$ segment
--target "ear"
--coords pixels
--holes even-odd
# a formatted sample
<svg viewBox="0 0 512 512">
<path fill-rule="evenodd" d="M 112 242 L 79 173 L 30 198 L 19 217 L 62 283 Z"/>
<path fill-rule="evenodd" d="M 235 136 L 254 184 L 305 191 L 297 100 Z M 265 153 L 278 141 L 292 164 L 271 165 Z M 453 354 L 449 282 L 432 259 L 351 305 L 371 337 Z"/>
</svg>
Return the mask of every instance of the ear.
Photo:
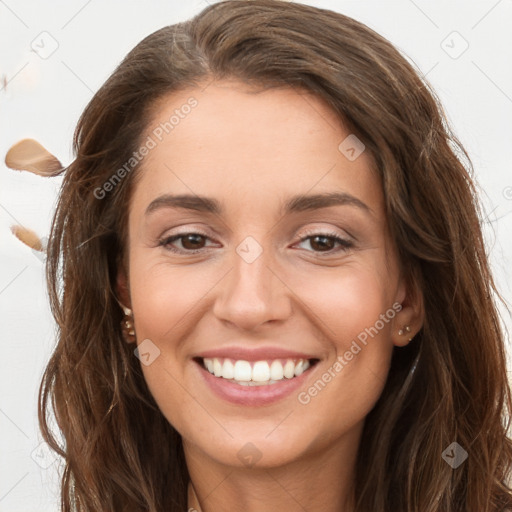
<svg viewBox="0 0 512 512">
<path fill-rule="evenodd" d="M 424 319 L 424 304 L 423 293 L 420 286 L 418 277 L 413 275 L 408 278 L 404 277 L 401 278 L 395 300 L 401 307 L 394 319 L 392 334 L 392 340 L 394 345 L 399 346 L 406 346 L 414 337 L 419 331 L 423 325 Z"/>
<path fill-rule="evenodd" d="M 116 293 L 119 300 L 123 306 L 131 309 L 131 302 L 129 286 L 127 272 L 123 264 L 118 266 L 118 271 L 116 281 Z"/>
</svg>

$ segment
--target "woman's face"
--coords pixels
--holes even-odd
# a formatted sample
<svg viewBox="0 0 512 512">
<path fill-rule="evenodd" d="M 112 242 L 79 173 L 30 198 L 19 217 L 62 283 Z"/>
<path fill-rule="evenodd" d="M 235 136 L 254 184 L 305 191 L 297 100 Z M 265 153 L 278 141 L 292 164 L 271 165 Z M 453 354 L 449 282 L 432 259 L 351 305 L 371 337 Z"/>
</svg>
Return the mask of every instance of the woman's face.
<svg viewBox="0 0 512 512">
<path fill-rule="evenodd" d="M 255 94 L 238 82 L 224 81 L 174 94 L 162 101 L 143 139 L 147 149 L 141 163 L 141 179 L 134 190 L 129 213 L 129 302 L 133 310 L 139 355 L 147 385 L 164 415 L 183 437 L 188 456 L 231 466 L 252 465 L 271 467 L 325 453 L 355 455 L 363 422 L 383 391 L 394 345 L 404 345 L 416 331 L 386 224 L 381 184 L 371 168 L 370 158 L 349 132 L 343 130 L 335 114 L 318 98 L 293 89 L 270 90 Z M 401 336 L 396 332 L 409 323 L 414 331 Z M 126 283 L 122 272 L 119 278 L 120 290 Z M 339 194 L 329 202 L 324 195 Z"/>
</svg>

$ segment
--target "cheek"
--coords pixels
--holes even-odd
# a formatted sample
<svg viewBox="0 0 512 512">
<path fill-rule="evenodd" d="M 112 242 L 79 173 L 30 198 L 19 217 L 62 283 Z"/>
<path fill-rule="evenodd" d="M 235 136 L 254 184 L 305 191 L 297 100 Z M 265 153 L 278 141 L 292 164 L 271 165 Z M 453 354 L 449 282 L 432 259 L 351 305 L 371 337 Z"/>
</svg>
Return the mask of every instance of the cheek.
<svg viewBox="0 0 512 512">
<path fill-rule="evenodd" d="M 187 325 L 187 315 L 197 315 L 203 304 L 207 301 L 208 293 L 215 285 L 218 279 L 214 279 L 211 272 L 207 274 L 201 271 L 199 267 L 190 268 L 180 267 L 171 268 L 163 263 L 149 268 L 138 270 L 134 267 L 131 277 L 131 289 L 133 309 L 136 315 L 135 322 L 138 336 L 179 340 L 182 333 Z"/>
<path fill-rule="evenodd" d="M 190 431 L 193 427 L 188 425 L 188 421 L 200 416 L 202 410 L 193 408 L 196 404 L 191 398 L 192 389 L 184 386 L 189 369 L 183 363 L 188 346 L 187 341 L 194 335 L 191 320 L 201 315 L 201 300 L 212 286 L 207 278 L 203 278 L 200 271 L 180 267 L 172 268 L 167 264 L 152 265 L 140 258 L 134 257 L 130 265 L 130 288 L 139 352 L 143 352 L 141 343 L 146 343 L 149 339 L 154 345 L 149 345 L 149 352 L 155 351 L 156 356 L 151 355 L 152 362 L 146 366 L 141 357 L 141 367 L 150 392 L 167 420 L 182 434 Z"/>
<path fill-rule="evenodd" d="M 379 319 L 392 305 L 392 296 L 390 284 L 375 269 L 373 265 L 352 264 L 346 267 L 311 274 L 296 285 L 301 302 L 308 306 L 318 320 L 319 326 L 326 335 L 335 345 L 338 351 L 344 351 L 350 348 L 350 341 L 374 325 Z M 391 323 L 379 321 L 378 325 L 380 338 L 388 337 Z M 307 314 L 306 307 L 303 314 Z"/>
<path fill-rule="evenodd" d="M 187 384 L 193 363 L 188 359 L 191 349 L 191 341 L 194 337 L 196 327 L 201 318 L 211 309 L 208 292 L 212 291 L 222 276 L 222 271 L 218 276 L 211 268 L 206 273 L 198 266 L 171 266 L 168 262 L 155 264 L 144 260 L 142 256 L 135 254 L 130 263 L 130 288 L 138 345 L 147 338 L 158 347 L 157 356 L 151 364 L 141 366 L 148 387 L 162 412 L 170 423 L 181 433 L 196 429 L 195 418 L 201 417 L 204 412 L 197 401 L 192 398 L 194 390 Z"/>
<path fill-rule="evenodd" d="M 311 389 L 305 389 L 298 402 L 304 405 L 327 409 L 334 405 L 347 413 L 339 417 L 339 421 L 344 422 L 346 418 L 363 418 L 379 398 L 387 378 L 393 347 L 390 334 L 396 312 L 392 307 L 394 298 L 390 292 L 391 286 L 373 266 L 354 265 L 349 268 L 344 268 L 310 280 L 301 289 L 300 299 L 315 313 L 309 317 L 314 318 L 331 355 L 324 371 Z"/>
</svg>

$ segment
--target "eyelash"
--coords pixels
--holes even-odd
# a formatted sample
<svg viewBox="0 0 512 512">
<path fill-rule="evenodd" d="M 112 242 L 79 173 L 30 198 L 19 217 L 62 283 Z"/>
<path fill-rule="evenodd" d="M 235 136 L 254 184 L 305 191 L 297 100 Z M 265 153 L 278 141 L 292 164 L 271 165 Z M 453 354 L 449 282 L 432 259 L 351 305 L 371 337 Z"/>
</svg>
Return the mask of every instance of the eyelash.
<svg viewBox="0 0 512 512">
<path fill-rule="evenodd" d="M 328 251 L 307 251 L 316 253 L 321 256 L 325 254 L 328 256 L 341 251 L 345 252 L 353 247 L 353 243 L 350 241 L 339 237 L 337 233 L 331 232 L 306 232 L 304 237 L 300 239 L 298 243 L 301 243 L 311 238 L 322 237 L 334 240 L 334 242 L 338 243 L 342 246 L 337 250 L 332 249 Z M 175 241 L 190 235 L 198 235 L 206 239 L 210 239 L 206 234 L 199 232 L 185 232 L 160 239 L 158 245 L 163 247 L 167 250 L 174 253 L 193 255 L 205 250 L 205 248 L 190 250 L 185 250 L 173 248 L 168 244 L 170 244 Z"/>
</svg>

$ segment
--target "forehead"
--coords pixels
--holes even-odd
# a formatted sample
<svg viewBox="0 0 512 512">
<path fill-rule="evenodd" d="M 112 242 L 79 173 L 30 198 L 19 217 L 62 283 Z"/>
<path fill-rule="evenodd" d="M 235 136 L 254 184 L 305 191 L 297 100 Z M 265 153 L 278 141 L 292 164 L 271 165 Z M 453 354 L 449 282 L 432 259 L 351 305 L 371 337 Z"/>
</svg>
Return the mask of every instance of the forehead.
<svg viewBox="0 0 512 512">
<path fill-rule="evenodd" d="M 164 193 L 197 195 L 215 197 L 229 209 L 230 204 L 255 208 L 273 208 L 273 203 L 281 205 L 289 196 L 312 193 L 341 192 L 353 195 L 378 210 L 382 202 L 380 184 L 373 169 L 371 158 L 365 150 L 354 160 L 346 157 L 347 136 L 354 137 L 324 101 L 308 92 L 293 88 L 269 89 L 257 92 L 241 82 L 222 81 L 212 83 L 204 88 L 193 88 L 174 93 L 160 100 L 154 105 L 151 121 L 142 137 L 144 141 L 151 139 L 154 143 L 140 164 L 141 177 L 136 186 L 132 207 L 142 209 L 155 197 Z"/>
</svg>

